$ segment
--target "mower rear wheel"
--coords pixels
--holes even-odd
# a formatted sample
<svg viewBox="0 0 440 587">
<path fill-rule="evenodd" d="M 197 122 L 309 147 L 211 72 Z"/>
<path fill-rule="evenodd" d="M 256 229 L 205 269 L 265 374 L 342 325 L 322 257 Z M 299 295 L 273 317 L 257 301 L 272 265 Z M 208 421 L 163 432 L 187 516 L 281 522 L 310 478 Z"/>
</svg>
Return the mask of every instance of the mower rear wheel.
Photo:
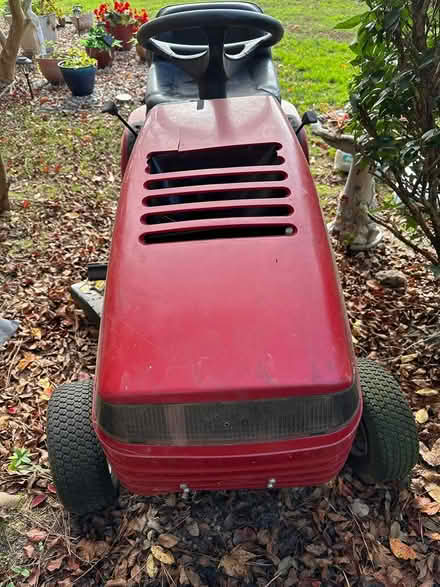
<svg viewBox="0 0 440 587">
<path fill-rule="evenodd" d="M 419 450 L 418 437 L 415 421 L 406 399 L 394 377 L 390 374 L 380 365 L 370 359 L 358 359 L 358 367 L 364 404 L 362 417 L 349 460 L 354 472 L 360 475 L 363 479 L 375 482 L 398 481 L 405 479 L 417 462 Z"/>
<path fill-rule="evenodd" d="M 49 401 L 47 419 L 47 437 L 49 461 L 58 496 L 65 508 L 73 513 L 81 515 L 98 511 L 110 506 L 115 500 L 117 493 L 104 453 L 95 434 L 92 423 L 93 380 L 87 380 L 64 384 L 56 388 Z"/>
</svg>

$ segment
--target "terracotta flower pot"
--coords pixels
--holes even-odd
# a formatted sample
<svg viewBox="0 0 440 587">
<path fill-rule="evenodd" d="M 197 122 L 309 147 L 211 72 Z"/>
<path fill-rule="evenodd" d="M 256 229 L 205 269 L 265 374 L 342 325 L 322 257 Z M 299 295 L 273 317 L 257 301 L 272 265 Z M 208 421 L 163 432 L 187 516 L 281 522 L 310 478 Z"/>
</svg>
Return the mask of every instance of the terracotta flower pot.
<svg viewBox="0 0 440 587">
<path fill-rule="evenodd" d="M 113 49 L 109 51 L 105 50 L 101 50 L 96 48 L 92 48 L 86 47 L 86 51 L 89 56 L 97 60 L 97 65 L 98 69 L 102 69 L 112 64 L 114 57 L 114 51 Z"/>
<path fill-rule="evenodd" d="M 58 65 L 59 59 L 42 57 L 37 59 L 38 64 L 41 72 L 45 79 L 49 82 L 54 85 L 59 85 L 64 83 L 64 79 L 61 71 Z"/>
<path fill-rule="evenodd" d="M 109 32 L 115 39 L 121 41 L 122 45 L 119 49 L 125 51 L 127 51 L 131 49 L 133 45 L 132 40 L 134 36 L 133 29 L 133 25 L 115 25 L 117 26 L 112 26 Z"/>
</svg>

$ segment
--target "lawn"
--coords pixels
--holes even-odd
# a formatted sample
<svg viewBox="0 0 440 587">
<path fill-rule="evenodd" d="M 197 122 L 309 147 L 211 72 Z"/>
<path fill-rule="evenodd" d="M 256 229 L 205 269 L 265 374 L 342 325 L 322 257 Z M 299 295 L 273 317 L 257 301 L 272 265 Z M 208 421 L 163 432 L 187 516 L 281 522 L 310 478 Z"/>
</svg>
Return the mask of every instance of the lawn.
<svg viewBox="0 0 440 587">
<path fill-rule="evenodd" d="M 347 467 L 335 481 L 323 487 L 290 491 L 200 492 L 185 501 L 180 494 L 141 499 L 123 492 L 116 508 L 106 513 L 80 520 L 65 513 L 56 498 L 48 463 L 45 431 L 47 402 L 55 386 L 63 382 L 94 377 L 98 332 L 72 303 L 68 287 L 85 276 L 87 263 L 107 260 L 119 190 L 119 157 L 120 123 L 99 113 L 98 109 L 71 114 L 44 111 L 48 92 L 43 89 L 32 103 L 26 93 L 0 98 L 0 146 L 11 180 L 11 213 L 0 218 L 0 317 L 21 321 L 16 335 L 0 349 L 0 492 L 22 496 L 13 510 L 0 510 L 0 587 L 94 587 L 116 587 L 190 585 L 197 587 L 324 587 L 388 585 L 433 587 L 435 573 L 440 574 L 439 525 L 435 518 L 440 506 L 440 475 L 425 465 L 416 469 L 411 492 L 390 486 L 364 486 Z M 414 411 L 424 411 L 419 430 L 427 452 L 439 434 L 440 359 L 433 344 L 420 342 L 421 333 L 428 338 L 438 321 L 437 293 L 424 262 L 386 238 L 386 247 L 347 258 L 343 247 L 334 246 L 357 356 L 377 358 L 399 377 Z M 343 106 L 347 99 L 351 33 L 338 32 L 333 25 L 361 10 L 354 0 L 295 1 L 266 0 L 261 5 L 284 23 L 286 35 L 275 51 L 283 95 L 303 110 L 313 107 L 320 111 Z M 311 136 L 311 167 L 326 219 L 331 219 L 344 178 L 333 171 L 333 151 Z M 129 90 L 137 104 L 145 82 L 145 72 L 132 55 L 119 55 L 110 76 L 97 79 L 110 95 Z M 406 291 L 385 290 L 376 284 L 376 271 L 393 268 L 407 272 L 409 285 Z M 169 564 L 155 562 L 151 547 L 164 549 Z M 390 548 L 390 528 L 401 546 L 400 558 Z M 148 6 L 137 0 L 133 4 L 154 14 L 161 5 L 156 1 Z M 78 2 L 59 2 L 67 13 Z M 84 0 L 83 9 L 94 8 L 97 3 Z"/>
</svg>

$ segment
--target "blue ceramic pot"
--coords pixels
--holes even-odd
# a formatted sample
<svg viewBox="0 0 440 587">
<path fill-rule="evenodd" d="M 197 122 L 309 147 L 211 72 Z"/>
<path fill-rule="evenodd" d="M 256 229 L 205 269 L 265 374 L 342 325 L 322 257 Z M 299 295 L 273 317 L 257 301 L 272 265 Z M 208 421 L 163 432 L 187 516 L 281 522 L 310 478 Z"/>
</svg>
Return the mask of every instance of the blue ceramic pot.
<svg viewBox="0 0 440 587">
<path fill-rule="evenodd" d="M 59 62 L 59 66 L 65 81 L 74 96 L 86 96 L 92 94 L 95 84 L 96 66 L 91 66 L 76 68 L 63 67 L 63 62 Z"/>
</svg>

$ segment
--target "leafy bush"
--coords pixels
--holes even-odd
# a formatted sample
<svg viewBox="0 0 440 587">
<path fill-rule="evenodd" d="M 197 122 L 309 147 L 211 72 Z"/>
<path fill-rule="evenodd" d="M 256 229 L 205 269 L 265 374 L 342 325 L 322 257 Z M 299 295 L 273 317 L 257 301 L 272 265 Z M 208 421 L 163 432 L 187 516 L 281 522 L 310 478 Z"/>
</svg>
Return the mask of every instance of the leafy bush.
<svg viewBox="0 0 440 587">
<path fill-rule="evenodd" d="M 440 203 L 439 194 L 440 172 L 440 0 L 366 0 L 367 11 L 340 24 L 337 28 L 352 28 L 359 25 L 356 40 L 350 45 L 356 56 L 352 63 L 357 68 L 350 89 L 354 133 L 363 157 L 398 197 L 389 199 L 388 206 L 401 213 L 402 222 L 392 222 L 386 214 L 374 219 L 391 230 L 398 238 L 422 254 L 440 270 Z"/>
</svg>

